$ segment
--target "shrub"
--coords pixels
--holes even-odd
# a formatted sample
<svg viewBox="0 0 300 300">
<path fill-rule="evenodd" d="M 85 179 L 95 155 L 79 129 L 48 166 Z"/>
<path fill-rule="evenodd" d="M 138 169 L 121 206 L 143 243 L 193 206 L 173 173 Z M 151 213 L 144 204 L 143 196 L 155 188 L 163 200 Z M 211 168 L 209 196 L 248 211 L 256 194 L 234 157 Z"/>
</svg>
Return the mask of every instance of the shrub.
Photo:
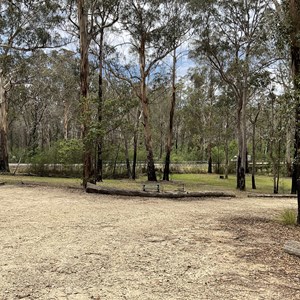
<svg viewBox="0 0 300 300">
<path fill-rule="evenodd" d="M 38 154 L 33 157 L 32 157 L 30 161 L 30 165 L 28 171 L 30 173 L 41 176 L 49 176 L 49 172 L 47 166 L 48 162 L 49 163 L 47 155 L 42 154 Z"/>
<path fill-rule="evenodd" d="M 292 209 L 285 209 L 279 216 L 279 220 L 282 224 L 287 225 L 297 225 L 297 214 L 296 210 Z"/>
<path fill-rule="evenodd" d="M 73 139 L 71 140 L 62 140 L 57 142 L 51 147 L 42 151 L 40 149 L 36 155 L 31 155 L 28 152 L 25 161 L 30 164 L 27 172 L 41 176 L 54 176 L 58 175 L 63 176 L 80 176 L 82 167 L 75 164 L 80 164 L 82 161 L 82 154 L 83 148 L 82 141 Z"/>
<path fill-rule="evenodd" d="M 83 144 L 81 140 L 75 139 L 72 139 L 68 140 L 62 140 L 57 143 L 56 147 L 58 152 L 59 162 L 63 164 L 77 164 L 82 162 Z"/>
</svg>

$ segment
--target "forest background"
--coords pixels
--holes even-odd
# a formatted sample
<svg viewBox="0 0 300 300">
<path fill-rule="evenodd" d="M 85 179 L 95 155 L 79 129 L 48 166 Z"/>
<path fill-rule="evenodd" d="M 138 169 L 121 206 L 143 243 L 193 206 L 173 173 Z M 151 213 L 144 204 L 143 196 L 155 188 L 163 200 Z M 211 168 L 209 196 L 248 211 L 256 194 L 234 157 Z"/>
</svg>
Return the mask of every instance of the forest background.
<svg viewBox="0 0 300 300">
<path fill-rule="evenodd" d="M 68 176 L 83 175 L 83 183 L 99 181 L 106 177 L 126 177 L 134 179 L 143 172 L 147 173 L 148 180 L 170 179 L 170 172 L 217 172 L 227 178 L 230 173 L 236 173 L 238 189 L 245 190 L 245 173 L 252 172 L 252 188 L 255 188 L 255 171 L 273 174 L 275 193 L 281 176 L 292 176 L 294 192 L 299 174 L 300 122 L 299 80 L 300 64 L 299 35 L 300 24 L 299 1 L 239 0 L 206 1 L 180 0 L 159 1 L 155 0 L 79 0 L 3 1 L 0 5 L 0 172 L 10 172 L 9 163 L 29 163 L 32 173 L 45 175 L 61 172 Z M 179 71 L 188 56 L 191 66 L 185 74 Z M 189 169 L 177 166 L 184 163 Z"/>
</svg>

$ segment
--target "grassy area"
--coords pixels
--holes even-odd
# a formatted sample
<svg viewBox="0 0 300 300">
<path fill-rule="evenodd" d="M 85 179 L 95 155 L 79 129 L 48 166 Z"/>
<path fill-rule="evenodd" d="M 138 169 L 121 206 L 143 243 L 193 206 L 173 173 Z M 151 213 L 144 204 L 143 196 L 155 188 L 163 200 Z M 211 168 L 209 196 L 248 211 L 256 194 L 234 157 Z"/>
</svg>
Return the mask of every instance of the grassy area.
<svg viewBox="0 0 300 300">
<path fill-rule="evenodd" d="M 45 185 L 67 187 L 80 187 L 81 185 L 81 179 L 75 178 L 66 178 L 46 177 L 28 176 L 10 175 L 0 175 L 0 182 L 4 182 L 8 184 L 36 184 Z"/>
<path fill-rule="evenodd" d="M 171 180 L 179 180 L 185 182 L 187 189 L 189 188 L 192 190 L 199 188 L 204 189 L 208 188 L 230 190 L 236 190 L 236 178 L 234 175 L 230 175 L 228 179 L 220 179 L 220 176 L 215 174 L 173 174 Z M 246 178 L 246 186 L 247 192 L 262 193 L 273 193 L 273 178 L 268 176 L 256 176 L 256 190 L 252 190 L 251 175 L 247 175 Z M 290 193 L 291 187 L 291 178 L 281 178 L 279 182 L 279 193 L 286 194 Z"/>
<path fill-rule="evenodd" d="M 183 186 L 184 184 L 185 191 L 221 190 L 228 191 L 236 191 L 236 179 L 234 175 L 229 176 L 229 179 L 220 179 L 220 176 L 215 174 L 172 174 L 170 182 L 161 182 L 160 185 L 162 191 L 173 191 Z M 64 187 L 81 187 L 81 179 L 71 178 L 39 177 L 27 176 L 0 175 L 0 182 L 5 182 L 9 184 L 16 184 L 21 183 L 46 185 Z M 142 177 L 135 181 L 123 179 L 124 180 L 116 180 L 108 179 L 100 184 L 106 187 L 126 189 L 134 189 L 141 190 L 143 184 L 147 181 L 147 177 Z M 266 176 L 257 176 L 256 179 L 257 190 L 251 190 L 251 176 L 247 176 L 246 181 L 247 192 L 264 193 L 273 193 L 273 181 L 272 177 Z M 291 178 L 281 178 L 279 186 L 279 193 L 286 194 L 290 194 L 291 184 Z"/>
</svg>

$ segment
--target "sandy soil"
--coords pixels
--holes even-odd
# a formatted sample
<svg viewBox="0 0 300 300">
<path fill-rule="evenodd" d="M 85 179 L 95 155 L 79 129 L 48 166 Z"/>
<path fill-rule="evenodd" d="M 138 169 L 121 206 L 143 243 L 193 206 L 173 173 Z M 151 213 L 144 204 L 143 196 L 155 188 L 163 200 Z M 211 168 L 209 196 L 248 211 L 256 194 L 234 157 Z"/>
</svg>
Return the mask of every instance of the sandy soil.
<svg viewBox="0 0 300 300">
<path fill-rule="evenodd" d="M 82 191 L 41 187 L 26 187 L 0 186 L 0 299 L 102 299 L 142 299 L 184 300 L 189 299 L 300 299 L 300 258 L 286 254 L 282 249 L 286 240 L 292 239 L 300 241 L 300 228 L 284 227 L 274 221 L 274 217 L 285 208 L 297 207 L 294 199 L 204 199 L 179 201 L 116 197 L 86 194 Z"/>
</svg>

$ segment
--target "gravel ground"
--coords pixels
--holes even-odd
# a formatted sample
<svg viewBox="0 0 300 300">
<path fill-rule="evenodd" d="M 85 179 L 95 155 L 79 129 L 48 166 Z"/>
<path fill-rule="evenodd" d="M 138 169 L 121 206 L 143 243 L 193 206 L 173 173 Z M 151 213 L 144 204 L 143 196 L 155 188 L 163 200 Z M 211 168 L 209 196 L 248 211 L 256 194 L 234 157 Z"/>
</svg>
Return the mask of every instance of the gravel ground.
<svg viewBox="0 0 300 300">
<path fill-rule="evenodd" d="M 296 199 L 266 199 L 262 198 L 204 199 L 177 201 L 160 199 L 115 197 L 92 194 L 87 194 L 82 191 L 44 187 L 32 187 L 0 186 L 0 299 L 64 299 L 73 300 L 86 299 L 111 300 L 128 299 L 132 300 L 161 299 L 165 300 L 178 299 L 248 299 L 300 299 L 300 258 L 288 254 L 283 251 L 283 244 L 290 239 L 300 241 L 300 229 L 295 227 L 284 227 L 274 220 L 283 209 L 296 207 Z"/>
</svg>

